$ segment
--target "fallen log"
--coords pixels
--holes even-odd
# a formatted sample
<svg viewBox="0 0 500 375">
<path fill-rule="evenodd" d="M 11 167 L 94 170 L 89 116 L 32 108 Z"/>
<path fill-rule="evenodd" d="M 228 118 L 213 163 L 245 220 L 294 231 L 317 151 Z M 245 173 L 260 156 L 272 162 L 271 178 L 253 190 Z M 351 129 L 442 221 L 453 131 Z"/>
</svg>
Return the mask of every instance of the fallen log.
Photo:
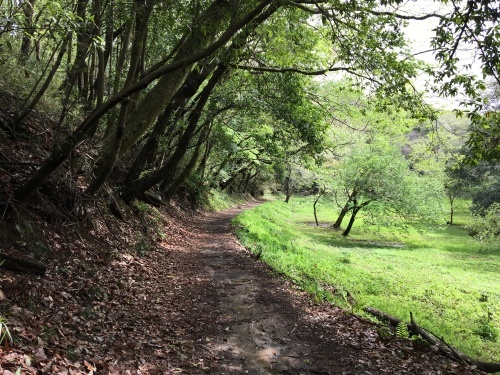
<svg viewBox="0 0 500 375">
<path fill-rule="evenodd" d="M 463 362 L 469 365 L 474 366 L 479 370 L 488 373 L 493 373 L 500 372 L 500 363 L 479 361 L 472 358 L 445 342 L 444 339 L 440 339 L 435 335 L 429 331 L 419 326 L 415 321 L 412 313 L 410 312 L 411 323 L 406 323 L 408 330 L 411 334 L 418 335 L 431 345 L 437 347 L 444 355 L 457 361 Z M 366 307 L 362 310 L 381 320 L 390 324 L 391 326 L 396 327 L 403 322 L 403 321 L 393 316 L 375 308 Z"/>
<path fill-rule="evenodd" d="M 0 249 L 0 267 L 10 270 L 14 271 L 21 272 L 38 275 L 44 275 L 46 271 L 46 266 L 22 252 L 19 251 L 12 248 L 7 249 Z"/>
<path fill-rule="evenodd" d="M 362 310 L 377 318 L 381 320 L 390 324 L 391 326 L 396 327 L 403 321 L 399 319 L 380 310 L 370 307 L 366 307 Z M 407 324 L 409 329 L 410 328 L 410 324 Z"/>
<path fill-rule="evenodd" d="M 415 321 L 411 312 L 410 311 L 411 324 L 410 324 L 412 332 L 420 335 L 421 337 L 432 345 L 436 346 L 442 353 L 449 357 L 463 362 L 475 367 L 479 370 L 488 373 L 493 373 L 500 372 L 500 363 L 479 361 L 472 358 L 445 342 L 444 339 L 440 339 L 435 335 L 419 326 Z"/>
</svg>

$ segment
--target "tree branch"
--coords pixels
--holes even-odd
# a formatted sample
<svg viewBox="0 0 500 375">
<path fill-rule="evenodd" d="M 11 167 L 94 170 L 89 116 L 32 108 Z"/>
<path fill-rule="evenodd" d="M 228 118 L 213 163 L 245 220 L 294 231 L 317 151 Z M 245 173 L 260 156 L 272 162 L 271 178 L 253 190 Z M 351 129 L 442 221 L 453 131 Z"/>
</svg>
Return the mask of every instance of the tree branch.
<svg viewBox="0 0 500 375">
<path fill-rule="evenodd" d="M 232 64 L 231 67 L 237 69 L 252 71 L 268 72 L 277 73 L 287 73 L 291 72 L 306 75 L 323 75 L 329 72 L 336 72 L 343 71 L 361 78 L 363 78 L 378 84 L 381 85 L 381 82 L 372 77 L 367 76 L 356 72 L 351 68 L 343 67 L 334 67 L 317 70 L 306 70 L 295 68 L 286 68 L 264 67 L 260 66 L 260 67 L 248 65 Z"/>
</svg>

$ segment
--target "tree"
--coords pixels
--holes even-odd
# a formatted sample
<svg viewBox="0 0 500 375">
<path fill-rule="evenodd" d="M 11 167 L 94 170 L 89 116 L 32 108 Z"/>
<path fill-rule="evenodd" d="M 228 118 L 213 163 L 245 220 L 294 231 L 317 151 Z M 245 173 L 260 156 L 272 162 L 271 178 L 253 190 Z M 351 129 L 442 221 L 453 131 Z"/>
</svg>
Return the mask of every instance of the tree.
<svg viewBox="0 0 500 375">
<path fill-rule="evenodd" d="M 368 143 L 362 143 L 353 148 L 349 154 L 339 164 L 335 171 L 337 195 L 343 194 L 346 202 L 344 214 L 351 213 L 348 225 L 341 235 L 347 236 L 351 230 L 357 215 L 362 210 L 368 210 L 373 216 L 388 222 L 396 220 L 409 220 L 421 217 L 428 219 L 435 219 L 436 208 L 442 193 L 442 189 L 438 182 L 420 175 L 410 170 L 408 163 L 398 149 L 379 141 Z"/>
<path fill-rule="evenodd" d="M 412 85 L 422 67 L 410 52 L 401 30 L 406 19 L 438 18 L 440 22 L 434 44 L 442 69 L 436 69 L 444 80 L 435 90 L 454 95 L 461 86 L 474 101 L 480 85 L 457 74 L 456 50 L 461 42 L 478 45 L 485 75 L 497 76 L 497 47 L 495 40 L 497 9 L 495 2 L 477 3 L 470 1 L 463 7 L 454 6 L 447 14 L 418 16 L 402 14 L 389 6 L 398 6 L 401 1 L 335 2 L 329 0 L 284 2 L 271 0 L 229 1 L 222 0 L 161 2 L 145 0 L 107 2 L 82 0 L 74 1 L 39 1 L 0 2 L 1 18 L 7 21 L 0 31 L 1 44 L 22 52 L 18 63 L 36 65 L 31 91 L 16 116 L 19 127 L 40 102 L 40 97 L 58 86 L 61 103 L 57 132 L 51 154 L 43 162 L 15 191 L 15 200 L 24 201 L 71 156 L 83 141 L 93 140 L 98 169 L 86 166 L 85 175 L 90 184 L 87 193 L 96 193 L 117 165 L 122 169 L 132 171 L 119 184 L 126 187 L 133 180 L 138 195 L 151 188 L 165 190 L 167 185 L 177 185 L 177 178 L 198 169 L 197 163 L 206 164 L 215 148 L 210 146 L 210 134 L 215 128 L 210 117 L 219 111 L 209 104 L 218 87 L 241 71 L 264 78 L 258 83 L 263 87 L 274 85 L 274 99 L 268 87 L 268 101 L 255 101 L 252 105 L 285 124 L 298 133 L 302 143 L 282 148 L 292 154 L 305 144 L 314 146 L 318 132 L 308 126 L 319 122 L 309 118 L 312 106 L 322 107 L 311 96 L 309 109 L 299 92 L 292 87 L 300 75 L 320 75 L 335 71 L 350 76 L 366 91 L 379 96 L 381 108 L 395 104 L 416 115 L 434 116 Z M 232 180 L 254 176 L 257 171 L 253 162 L 251 166 L 236 168 Z M 163 137 L 170 142 L 166 150 L 155 145 L 151 152 L 136 154 L 148 144 L 153 144 Z M 68 114 L 79 109 L 81 124 L 69 124 Z M 272 135 L 285 141 L 287 131 Z M 33 46 L 42 47 L 34 55 L 27 50 Z M 87 165 L 95 164 L 81 155 Z M 152 173 L 147 177 L 144 168 Z M 207 93 L 206 86 L 214 86 Z M 291 93 L 290 99 L 281 103 Z"/>
</svg>

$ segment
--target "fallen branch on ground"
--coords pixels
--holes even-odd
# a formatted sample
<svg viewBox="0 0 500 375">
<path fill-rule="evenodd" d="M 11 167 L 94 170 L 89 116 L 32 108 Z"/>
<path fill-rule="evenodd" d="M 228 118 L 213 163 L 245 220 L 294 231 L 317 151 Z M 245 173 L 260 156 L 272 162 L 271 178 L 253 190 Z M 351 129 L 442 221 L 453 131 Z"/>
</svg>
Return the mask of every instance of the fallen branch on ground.
<svg viewBox="0 0 500 375">
<path fill-rule="evenodd" d="M 0 250 L 0 265 L 2 268 L 19 272 L 28 273 L 38 275 L 44 275 L 46 271 L 46 266 L 25 254 L 24 253 L 12 248 Z"/>
<path fill-rule="evenodd" d="M 410 313 L 411 323 L 406 323 L 409 332 L 416 335 L 419 335 L 431 345 L 437 347 L 442 353 L 448 357 L 465 363 L 469 365 L 474 366 L 479 370 L 488 373 L 500 372 L 500 363 L 478 361 L 468 356 L 450 345 L 429 331 L 419 326 L 415 321 L 411 312 Z M 388 322 L 391 326 L 396 327 L 403 322 L 399 319 L 384 312 L 370 307 L 363 308 L 363 310 L 373 316 L 374 316 L 383 321 Z"/>
</svg>

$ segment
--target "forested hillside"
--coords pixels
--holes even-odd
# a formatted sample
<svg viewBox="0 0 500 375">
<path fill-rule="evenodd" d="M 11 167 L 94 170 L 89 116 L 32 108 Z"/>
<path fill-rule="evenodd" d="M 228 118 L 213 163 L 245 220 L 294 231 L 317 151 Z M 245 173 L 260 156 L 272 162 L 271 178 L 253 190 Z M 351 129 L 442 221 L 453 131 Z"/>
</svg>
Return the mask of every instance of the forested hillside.
<svg viewBox="0 0 500 375">
<path fill-rule="evenodd" d="M 480 243 L 481 251 L 498 252 L 500 198 L 498 161 L 500 157 L 499 72 L 500 1 L 431 1 L 424 11 L 402 1 L 272 0 L 127 0 L 7 0 L 0 3 L 0 262 L 10 271 L 41 275 L 66 269 L 71 280 L 80 271 L 85 279 L 101 274 L 112 257 L 132 251 L 139 257 L 149 252 L 155 243 L 169 238 L 162 215 L 169 212 L 181 222 L 196 208 L 215 207 L 219 196 L 281 194 L 287 203 L 296 192 L 315 196 L 314 211 L 321 195 L 333 200 L 339 214 L 333 228 L 341 228 L 346 238 L 360 222 L 399 228 L 439 223 L 453 225 L 457 202 L 469 202 L 474 217 L 468 230 Z M 433 28 L 427 51 L 415 51 L 405 30 L 409 22 Z M 0 341 L 8 351 L 8 318 L 14 303 L 0 311 Z M 61 266 L 72 257 L 84 263 L 91 258 L 92 270 Z M 451 108 L 440 108 L 428 98 L 435 96 L 454 100 Z M 83 249 L 94 240 L 107 252 L 101 255 Z M 16 285 L 21 276 L 5 273 L 2 277 Z M 419 60 L 422 53 L 431 51 L 435 62 Z M 13 288 L 8 300 L 24 288 Z M 0 287 L 0 302 L 5 298 Z"/>
</svg>

